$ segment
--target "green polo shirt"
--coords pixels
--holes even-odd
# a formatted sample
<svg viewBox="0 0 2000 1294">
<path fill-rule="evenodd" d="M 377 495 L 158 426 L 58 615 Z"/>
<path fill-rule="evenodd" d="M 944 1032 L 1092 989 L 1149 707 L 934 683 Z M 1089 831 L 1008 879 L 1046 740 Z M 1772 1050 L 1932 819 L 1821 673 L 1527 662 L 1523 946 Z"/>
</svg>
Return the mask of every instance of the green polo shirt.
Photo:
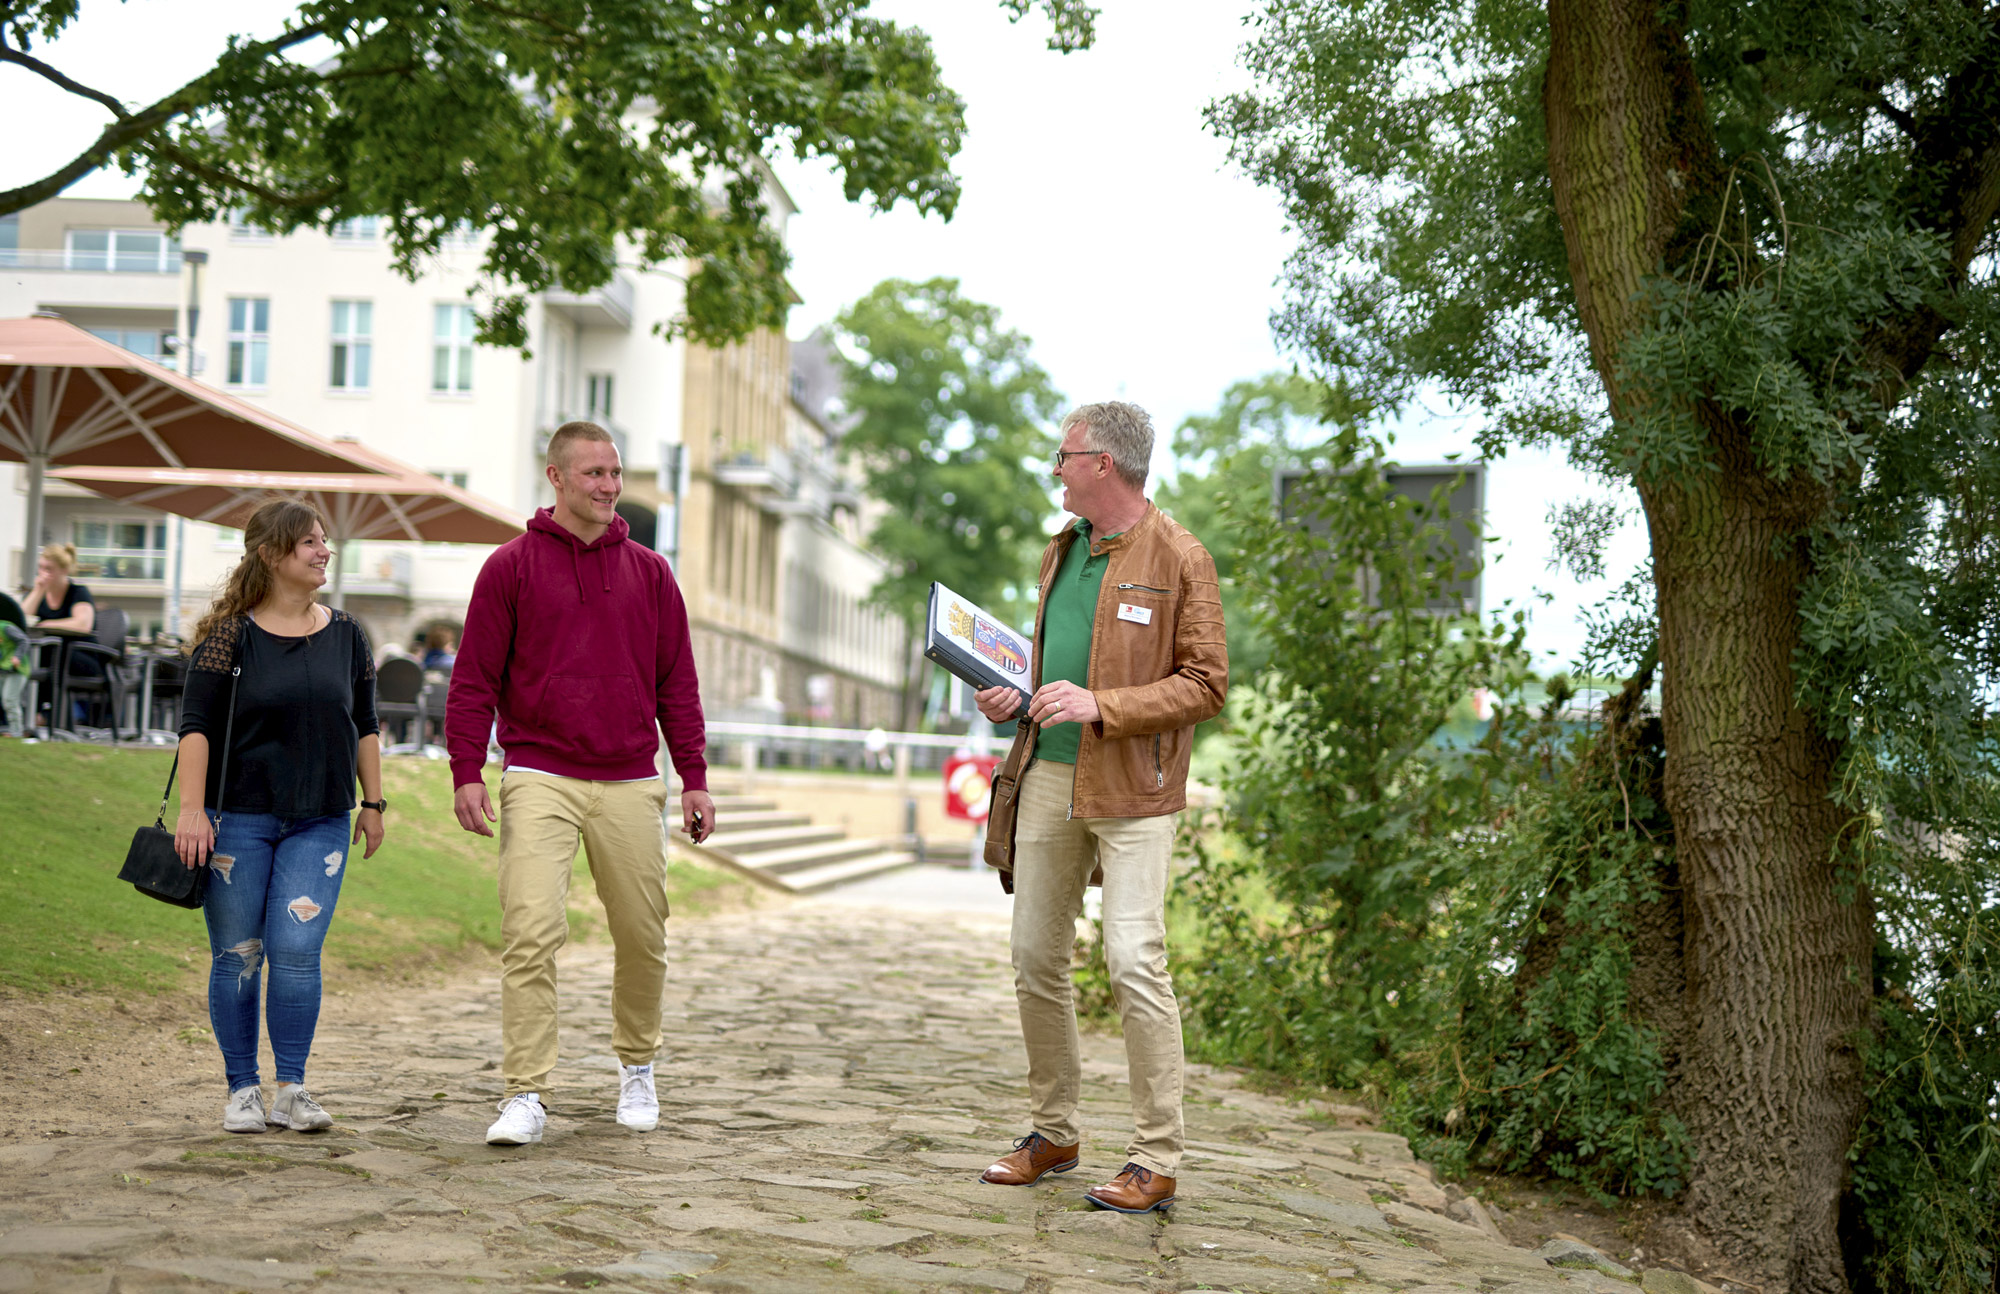
<svg viewBox="0 0 2000 1294">
<path fill-rule="evenodd" d="M 1089 523 L 1079 520 L 1075 526 L 1076 536 L 1052 582 L 1043 619 L 1043 638 L 1040 648 L 1040 684 L 1064 679 L 1087 689 L 1092 638 L 1100 589 L 1110 554 L 1092 555 Z M 1064 722 L 1042 728 L 1035 747 L 1035 758 L 1074 765 L 1078 752 L 1082 725 Z"/>
</svg>

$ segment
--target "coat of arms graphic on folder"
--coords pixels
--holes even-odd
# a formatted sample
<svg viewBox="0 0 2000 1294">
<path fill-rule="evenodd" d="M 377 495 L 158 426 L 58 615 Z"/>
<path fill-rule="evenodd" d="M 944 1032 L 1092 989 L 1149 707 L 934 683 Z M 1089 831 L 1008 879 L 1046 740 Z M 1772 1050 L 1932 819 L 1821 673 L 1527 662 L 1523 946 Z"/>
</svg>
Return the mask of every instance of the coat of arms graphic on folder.
<svg viewBox="0 0 2000 1294">
<path fill-rule="evenodd" d="M 977 690 L 1006 685 L 1026 693 L 1032 686 L 1032 640 L 939 583 L 932 585 L 924 655 Z"/>
</svg>

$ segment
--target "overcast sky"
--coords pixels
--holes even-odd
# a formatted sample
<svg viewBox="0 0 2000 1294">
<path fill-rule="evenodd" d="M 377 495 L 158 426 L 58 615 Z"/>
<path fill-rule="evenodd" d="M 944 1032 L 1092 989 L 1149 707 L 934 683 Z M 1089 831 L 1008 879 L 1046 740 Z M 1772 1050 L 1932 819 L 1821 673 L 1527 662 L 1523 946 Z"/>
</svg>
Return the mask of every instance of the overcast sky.
<svg viewBox="0 0 2000 1294">
<path fill-rule="evenodd" d="M 1164 442 L 1184 416 L 1211 408 L 1230 382 L 1293 364 L 1272 341 L 1268 318 L 1281 299 L 1280 270 L 1291 245 L 1276 201 L 1227 166 L 1223 144 L 1203 130 L 1202 107 L 1247 80 L 1236 64 L 1247 0 L 1102 0 L 1096 48 L 1066 56 L 1047 51 L 1040 15 L 1010 25 L 996 0 L 878 0 L 875 12 L 930 31 L 947 80 L 968 102 L 967 143 L 957 163 L 965 194 L 950 224 L 900 211 L 877 216 L 846 204 L 830 174 L 781 160 L 776 169 L 802 209 L 792 226 L 793 282 L 805 300 L 792 314 L 791 333 L 800 337 L 885 278 L 958 277 L 969 296 L 997 305 L 1007 323 L 1034 339 L 1034 353 L 1070 401 L 1129 398 L 1152 411 Z M 1614 541 L 1608 580 L 1583 587 L 1547 568 L 1549 507 L 1576 496 L 1616 497 L 1550 455 L 1518 453 L 1491 468 L 1487 493 L 1492 547 L 1484 595 L 1489 612 L 1506 600 L 1533 609 L 1532 644 L 1552 669 L 1566 663 L 1582 639 L 1575 613 L 1619 583 L 1644 556 L 1644 534 L 1634 518 Z M 228 34 L 271 34 L 294 6 L 262 0 L 84 0 L 82 21 L 38 54 L 74 78 L 135 103 L 185 82 L 213 59 Z M 17 124 L 0 159 L 0 187 L 12 187 L 53 170 L 92 140 L 107 116 L 101 107 L 51 89 L 20 69 L 0 65 L 0 118 Z M 1473 450 L 1470 420 L 1422 408 L 1404 417 L 1395 451 L 1410 463 Z M 116 174 L 90 177 L 69 191 L 74 196 L 128 196 L 131 182 Z"/>
</svg>

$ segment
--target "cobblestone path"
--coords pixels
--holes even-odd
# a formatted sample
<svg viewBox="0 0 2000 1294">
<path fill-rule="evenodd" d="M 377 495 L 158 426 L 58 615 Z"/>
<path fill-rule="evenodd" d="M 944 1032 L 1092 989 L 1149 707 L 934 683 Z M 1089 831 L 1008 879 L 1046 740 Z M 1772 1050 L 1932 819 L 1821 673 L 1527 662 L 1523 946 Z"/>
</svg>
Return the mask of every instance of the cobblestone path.
<svg viewBox="0 0 2000 1294">
<path fill-rule="evenodd" d="M 991 918 L 805 905 L 674 924 L 659 1131 L 635 1135 L 614 1122 L 617 1073 L 609 1050 L 608 947 L 574 948 L 563 961 L 564 1045 L 545 1143 L 507 1150 L 482 1144 L 499 1093 L 497 980 L 484 973 L 436 990 L 329 1001 L 309 1085 L 341 1122 L 327 1135 L 220 1133 L 220 1081 L 193 1061 L 132 1069 L 132 1102 L 79 1112 L 44 1106 L 0 1135 L 0 1290 L 311 1289 L 317 1290 L 576 1289 L 791 1291 L 1001 1290 L 1077 1294 L 1114 1290 L 1385 1291 L 1534 1294 L 1635 1288 L 1590 1271 L 1560 1270 L 1447 1212 L 1447 1199 L 1397 1138 L 1365 1129 L 1360 1110 L 1293 1105 L 1244 1090 L 1229 1072 L 1194 1067 L 1187 1100 L 1191 1147 L 1172 1215 L 1133 1217 L 1088 1209 L 1082 1192 L 1118 1169 L 1129 1124 L 1120 1042 L 1087 1037 L 1086 1146 L 1081 1169 L 1033 1188 L 986 1187 L 975 1178 L 1024 1129 L 1026 1093 L 1002 925 Z"/>
</svg>

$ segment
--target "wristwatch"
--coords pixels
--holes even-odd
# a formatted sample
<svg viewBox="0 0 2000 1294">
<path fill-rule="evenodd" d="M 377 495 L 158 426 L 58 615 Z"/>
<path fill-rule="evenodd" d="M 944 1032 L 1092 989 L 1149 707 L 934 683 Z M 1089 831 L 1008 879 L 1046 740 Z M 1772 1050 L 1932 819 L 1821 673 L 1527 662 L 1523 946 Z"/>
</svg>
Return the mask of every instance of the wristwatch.
<svg viewBox="0 0 2000 1294">
<path fill-rule="evenodd" d="M 375 801 L 361 800 L 358 806 L 363 809 L 371 809 L 381 813 L 385 813 L 389 803 L 385 795 L 383 799 Z"/>
</svg>

